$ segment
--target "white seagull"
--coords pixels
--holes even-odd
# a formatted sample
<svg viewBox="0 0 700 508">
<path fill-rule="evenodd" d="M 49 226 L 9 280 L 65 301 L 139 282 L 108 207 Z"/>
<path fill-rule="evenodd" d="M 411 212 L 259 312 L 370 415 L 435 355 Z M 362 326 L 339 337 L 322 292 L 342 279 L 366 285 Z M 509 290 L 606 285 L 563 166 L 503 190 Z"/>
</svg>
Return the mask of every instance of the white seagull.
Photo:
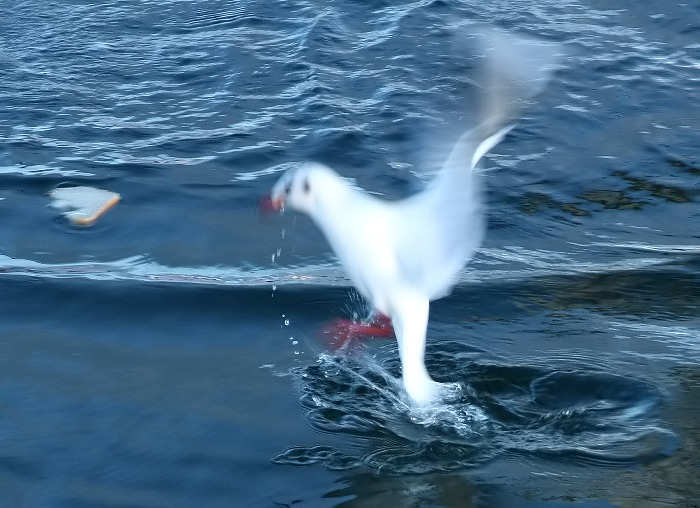
<svg viewBox="0 0 700 508">
<path fill-rule="evenodd" d="M 522 38 L 493 31 L 479 31 L 480 39 L 487 54 L 488 92 L 479 124 L 460 136 L 440 170 L 422 191 L 401 200 L 390 201 L 378 198 L 356 188 L 327 166 L 311 162 L 287 171 L 272 188 L 268 203 L 275 210 L 290 208 L 309 215 L 323 233 L 357 290 L 379 312 L 391 318 L 398 343 L 404 388 L 411 400 L 420 407 L 439 399 L 442 384 L 434 381 L 426 369 L 424 358 L 429 310 L 429 302 L 449 294 L 462 270 L 480 244 L 484 235 L 485 221 L 476 165 L 485 154 L 501 141 L 512 127 L 513 115 L 522 99 L 529 99 L 542 88 L 553 62 L 553 49 Z"/>
</svg>

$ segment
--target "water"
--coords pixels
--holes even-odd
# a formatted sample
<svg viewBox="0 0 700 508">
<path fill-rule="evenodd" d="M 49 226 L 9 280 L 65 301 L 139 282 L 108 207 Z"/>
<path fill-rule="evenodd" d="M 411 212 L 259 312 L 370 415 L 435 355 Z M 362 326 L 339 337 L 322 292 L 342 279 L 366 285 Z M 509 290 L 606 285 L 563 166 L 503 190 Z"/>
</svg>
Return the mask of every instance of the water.
<svg viewBox="0 0 700 508">
<path fill-rule="evenodd" d="M 260 2 L 114 1 L 105 5 L 60 1 L 7 1 L 0 32 L 0 221 L 0 460 L 2 505 L 34 506 L 566 506 L 699 506 L 700 404 L 698 169 L 698 7 L 657 1 L 617 10 L 602 2 L 372 2 Z M 378 194 L 396 198 L 415 189 L 415 165 L 429 128 L 456 111 L 468 115 L 469 63 L 455 58 L 448 27 L 474 21 L 493 23 L 516 33 L 536 34 L 563 45 L 570 55 L 543 96 L 484 164 L 489 193 L 489 230 L 484 246 L 466 270 L 454 294 L 432 305 L 426 364 L 436 379 L 458 384 L 451 401 L 426 413 L 408 408 L 397 384 L 399 368 L 395 342 L 380 340 L 334 353 L 317 332 L 333 317 L 366 314 L 320 234 L 305 217 L 260 218 L 256 202 L 291 163 L 311 159 L 327 163 Z M 48 191 L 61 184 L 89 185 L 120 192 L 123 200 L 91 229 L 75 228 L 49 207 Z"/>
</svg>

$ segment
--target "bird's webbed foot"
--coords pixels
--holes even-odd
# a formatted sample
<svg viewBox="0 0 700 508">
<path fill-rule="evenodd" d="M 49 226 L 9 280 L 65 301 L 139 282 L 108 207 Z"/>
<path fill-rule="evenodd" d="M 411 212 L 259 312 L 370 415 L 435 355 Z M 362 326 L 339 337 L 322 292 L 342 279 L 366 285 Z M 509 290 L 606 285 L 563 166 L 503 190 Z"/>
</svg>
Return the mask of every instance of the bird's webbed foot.
<svg viewBox="0 0 700 508">
<path fill-rule="evenodd" d="M 360 321 L 342 318 L 338 318 L 325 325 L 320 332 L 321 336 L 332 350 L 337 350 L 354 346 L 371 337 L 394 338 L 394 332 L 390 318 L 382 314 L 376 314 L 368 321 Z"/>
</svg>

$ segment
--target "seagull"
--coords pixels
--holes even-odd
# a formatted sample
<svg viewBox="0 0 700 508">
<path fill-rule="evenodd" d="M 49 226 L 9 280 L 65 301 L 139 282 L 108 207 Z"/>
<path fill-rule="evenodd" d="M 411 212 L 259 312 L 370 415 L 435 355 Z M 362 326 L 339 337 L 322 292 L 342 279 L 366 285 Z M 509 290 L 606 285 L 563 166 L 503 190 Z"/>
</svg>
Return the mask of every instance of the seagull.
<svg viewBox="0 0 700 508">
<path fill-rule="evenodd" d="M 380 313 L 391 319 L 398 344 L 403 386 L 411 401 L 418 406 L 426 406 L 441 398 L 447 385 L 433 381 L 424 362 L 430 302 L 448 295 L 456 283 L 458 276 L 481 243 L 485 233 L 485 219 L 477 164 L 484 155 L 501 142 L 514 125 L 513 114 L 522 100 L 530 98 L 541 89 L 551 66 L 551 50 L 543 57 L 541 47 L 520 37 L 493 31 L 481 31 L 480 39 L 487 53 L 488 66 L 487 97 L 477 125 L 460 135 L 439 170 L 422 190 L 404 199 L 386 200 L 359 189 L 326 165 L 314 162 L 304 163 L 285 172 L 272 188 L 266 204 L 269 208 L 282 211 L 287 208 L 307 214 L 320 229 L 358 292 Z"/>
</svg>

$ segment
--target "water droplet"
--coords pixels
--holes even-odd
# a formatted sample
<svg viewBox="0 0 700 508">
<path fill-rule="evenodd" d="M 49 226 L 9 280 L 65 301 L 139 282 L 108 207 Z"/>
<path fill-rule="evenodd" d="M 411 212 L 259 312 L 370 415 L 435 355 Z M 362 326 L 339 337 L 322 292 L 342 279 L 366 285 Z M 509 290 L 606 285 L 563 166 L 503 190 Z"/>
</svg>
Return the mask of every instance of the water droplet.
<svg viewBox="0 0 700 508">
<path fill-rule="evenodd" d="M 289 319 L 285 319 L 284 322 L 285 326 L 289 326 L 290 322 L 290 320 Z"/>
</svg>

